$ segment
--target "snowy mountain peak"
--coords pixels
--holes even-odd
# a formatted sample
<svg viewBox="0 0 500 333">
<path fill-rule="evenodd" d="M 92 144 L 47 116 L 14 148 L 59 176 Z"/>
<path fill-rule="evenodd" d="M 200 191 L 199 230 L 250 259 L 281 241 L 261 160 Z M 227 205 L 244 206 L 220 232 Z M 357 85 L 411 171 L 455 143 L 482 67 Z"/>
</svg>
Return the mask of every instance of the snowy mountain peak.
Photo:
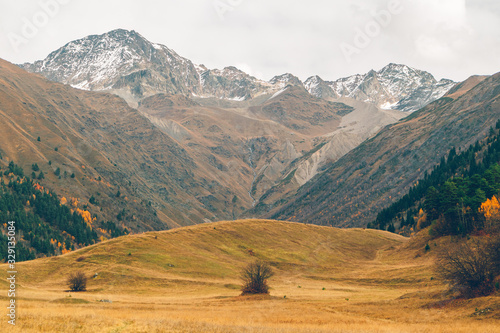
<svg viewBox="0 0 500 333">
<path fill-rule="evenodd" d="M 146 84 L 147 78 L 158 77 L 160 82 L 151 83 L 173 93 L 186 93 L 192 85 L 197 90 L 196 83 L 198 82 L 196 69 L 190 61 L 181 57 L 176 53 L 165 46 L 151 43 L 134 31 L 119 29 L 100 35 L 92 35 L 69 43 L 50 54 L 46 59 L 21 66 L 30 71 L 40 73 L 52 80 L 72 85 L 77 88 L 89 90 L 99 90 L 118 89 L 138 81 Z M 130 93 L 141 97 L 148 94 L 149 87 L 130 86 Z M 182 84 L 174 84 L 174 80 Z"/>
<path fill-rule="evenodd" d="M 406 65 L 400 64 L 390 63 L 378 71 L 372 70 L 363 75 L 359 74 L 344 78 L 339 79 L 329 84 L 332 90 L 342 97 L 348 97 L 374 104 L 383 109 L 392 109 L 411 112 L 416 110 L 443 96 L 455 83 L 453 81 L 444 79 L 438 82 L 435 79 L 430 73 L 416 69 Z"/>
<path fill-rule="evenodd" d="M 222 69 L 209 69 L 203 65 L 196 65 L 164 45 L 150 42 L 137 32 L 121 29 L 117 29 L 101 35 L 92 35 L 68 43 L 59 49 L 49 54 L 46 59 L 31 64 L 27 63 L 19 66 L 29 71 L 39 73 L 51 80 L 69 84 L 77 88 L 91 90 L 109 90 L 134 103 L 145 97 L 160 93 L 183 94 L 241 101 L 250 99 L 263 94 L 273 94 L 288 86 L 298 86 L 306 89 L 311 94 L 322 99 L 336 99 L 340 97 L 348 97 L 374 104 L 380 107 L 408 111 L 413 111 L 444 95 L 455 83 L 445 79 L 437 82 L 430 73 L 412 68 L 406 65 L 391 63 L 377 71 L 372 70 L 365 74 L 358 74 L 333 81 L 325 81 L 318 76 L 312 76 L 303 83 L 300 79 L 289 73 L 276 76 L 267 82 L 253 77 L 233 66 L 229 66 Z"/>
<path fill-rule="evenodd" d="M 307 91 L 312 95 L 316 97 L 321 98 L 328 99 L 326 98 L 335 99 L 339 97 L 339 96 L 330 86 L 332 82 L 327 82 L 318 76 L 316 75 L 310 77 L 304 82 L 304 86 Z"/>
<path fill-rule="evenodd" d="M 299 86 L 303 87 L 303 84 L 301 80 L 295 76 L 289 73 L 286 73 L 281 75 L 275 76 L 269 81 L 269 83 L 276 86 L 280 89 L 282 89 L 289 85 L 294 86 Z"/>
</svg>

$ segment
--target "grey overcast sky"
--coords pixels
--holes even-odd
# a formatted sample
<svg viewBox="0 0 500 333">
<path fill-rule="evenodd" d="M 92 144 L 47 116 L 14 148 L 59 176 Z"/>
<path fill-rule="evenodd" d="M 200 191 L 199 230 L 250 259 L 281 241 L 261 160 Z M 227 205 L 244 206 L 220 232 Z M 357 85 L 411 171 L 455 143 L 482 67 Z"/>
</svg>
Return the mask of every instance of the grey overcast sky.
<svg viewBox="0 0 500 333">
<path fill-rule="evenodd" d="M 268 80 L 275 75 L 289 72 L 303 80 L 312 75 L 318 75 L 327 81 L 350 75 L 379 69 L 391 62 L 400 63 L 431 72 L 437 79 L 448 78 L 459 81 L 475 74 L 492 74 L 500 71 L 500 1 L 496 0 L 254 0 L 29 0 L 0 0 L 0 58 L 16 63 L 29 62 L 45 58 L 48 54 L 72 40 L 121 28 L 137 31 L 150 41 L 163 44 L 197 64 L 204 64 L 211 69 L 233 65 L 259 78 Z"/>
</svg>

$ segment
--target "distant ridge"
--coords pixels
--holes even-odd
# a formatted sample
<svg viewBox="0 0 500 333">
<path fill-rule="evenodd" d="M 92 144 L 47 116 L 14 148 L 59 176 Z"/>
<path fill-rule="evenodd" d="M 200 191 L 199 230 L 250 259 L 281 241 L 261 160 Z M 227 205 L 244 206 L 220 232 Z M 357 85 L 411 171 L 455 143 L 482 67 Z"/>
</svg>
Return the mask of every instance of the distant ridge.
<svg viewBox="0 0 500 333">
<path fill-rule="evenodd" d="M 51 80 L 67 84 L 80 89 L 93 90 L 109 90 L 134 103 L 145 97 L 159 93 L 184 94 L 206 98 L 211 97 L 233 101 L 243 101 L 252 99 L 262 95 L 275 93 L 288 85 L 302 87 L 316 97 L 327 99 L 346 97 L 373 104 L 380 108 L 404 111 L 414 111 L 443 96 L 456 82 L 444 79 L 437 81 L 430 73 L 412 68 L 406 65 L 390 64 L 379 70 L 338 79 L 333 81 L 325 81 L 318 76 L 313 76 L 303 82 L 292 74 L 277 75 L 267 82 L 251 76 L 233 66 L 229 66 L 222 69 L 209 69 L 203 65 L 197 65 L 165 46 L 150 42 L 137 32 L 121 29 L 117 29 L 101 35 L 93 35 L 70 42 L 50 54 L 43 60 L 24 64 L 19 66 L 31 72 L 39 73 Z"/>
</svg>

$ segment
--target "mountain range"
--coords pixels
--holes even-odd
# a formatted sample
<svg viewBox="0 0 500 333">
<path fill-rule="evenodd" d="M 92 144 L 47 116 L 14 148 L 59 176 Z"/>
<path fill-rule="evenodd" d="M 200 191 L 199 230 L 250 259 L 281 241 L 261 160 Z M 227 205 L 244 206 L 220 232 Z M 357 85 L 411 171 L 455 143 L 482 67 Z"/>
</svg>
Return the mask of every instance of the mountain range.
<svg viewBox="0 0 500 333">
<path fill-rule="evenodd" d="M 302 87 L 315 97 L 326 99 L 336 99 L 342 97 L 347 97 L 374 104 L 379 108 L 406 111 L 415 111 L 443 95 L 456 83 L 446 79 L 438 81 L 429 73 L 403 65 L 390 64 L 378 71 L 371 71 L 365 74 L 359 74 L 333 81 L 325 81 L 318 76 L 312 76 L 303 82 L 293 75 L 288 73 L 274 77 L 268 81 L 255 78 L 232 66 L 221 69 L 209 69 L 205 66 L 195 64 L 163 45 L 150 42 L 137 32 L 118 29 L 102 35 L 92 35 L 69 43 L 48 55 L 44 60 L 37 61 L 32 64 L 26 63 L 20 66 L 31 72 L 39 73 L 51 80 L 71 85 L 76 88 L 97 91 L 111 91 L 134 103 L 141 99 L 158 93 L 185 94 L 206 98 L 210 97 L 236 101 L 247 101 L 263 95 L 277 92 L 289 85 Z"/>
<path fill-rule="evenodd" d="M 124 208 L 127 213 L 123 224 L 133 231 L 165 228 L 247 216 L 266 216 L 312 223 L 351 226 L 365 225 L 383 207 L 404 194 L 405 190 L 434 165 L 451 146 L 464 147 L 481 136 L 497 115 L 493 112 L 481 123 L 481 112 L 491 107 L 497 93 L 494 88 L 489 99 L 480 94 L 485 84 L 493 88 L 495 77 L 474 77 L 460 84 L 445 79 L 438 81 L 429 73 L 404 65 L 390 64 L 379 70 L 331 81 L 312 76 L 303 82 L 292 74 L 277 75 L 268 81 L 255 78 L 234 67 L 218 70 L 195 64 L 165 46 L 149 42 L 137 32 L 118 29 L 102 35 L 89 36 L 69 43 L 52 53 L 45 59 L 16 67 L 6 62 L 1 62 L 4 98 L 0 107 L 11 128 L 12 139 L 2 141 L 0 148 L 5 166 L 12 159 L 27 169 L 33 163 L 56 165 L 82 173 L 75 180 L 50 176 L 41 182 L 66 196 L 78 196 L 86 203 L 90 197 L 107 193 L 108 197 L 100 206 L 88 205 L 93 212 L 113 221 Z M 120 190 L 123 203 L 119 205 L 104 205 Z M 33 127 L 27 119 L 36 119 L 46 125 Z M 36 142 L 38 135 L 42 138 L 43 145 Z"/>
<path fill-rule="evenodd" d="M 377 212 L 401 197 L 427 173 L 440 163 L 452 148 L 461 151 L 487 136 L 500 118 L 500 73 L 490 76 L 474 76 L 456 86 L 443 97 L 396 123 L 387 126 L 374 137 L 364 142 L 337 161 L 329 165 L 327 169 L 303 186 L 295 193 L 287 198 L 282 197 L 276 202 L 269 200 L 267 205 L 262 201 L 260 211 L 274 218 L 304 221 L 314 221 L 319 224 L 331 224 L 345 226 L 361 226 L 373 220 Z M 281 192 L 279 187 L 269 191 Z"/>
</svg>

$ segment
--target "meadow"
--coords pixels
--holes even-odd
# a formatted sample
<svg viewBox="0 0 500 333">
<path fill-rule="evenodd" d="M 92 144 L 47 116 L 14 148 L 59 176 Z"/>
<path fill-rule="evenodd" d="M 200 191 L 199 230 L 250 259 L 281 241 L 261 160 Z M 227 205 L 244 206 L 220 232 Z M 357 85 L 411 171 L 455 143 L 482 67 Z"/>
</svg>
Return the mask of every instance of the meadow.
<svg viewBox="0 0 500 333">
<path fill-rule="evenodd" d="M 364 229 L 344 229 L 266 220 L 242 220 L 206 224 L 164 231 L 125 236 L 94 245 L 57 257 L 43 258 L 17 264 L 16 326 L 9 325 L 4 314 L 0 323 L 0 331 L 7 332 L 436 332 L 498 332 L 500 325 L 500 295 L 470 299 L 456 298 L 436 275 L 434 267 L 437 253 L 452 241 L 449 237 L 431 241 L 426 232 L 407 238 L 383 231 Z M 271 295 L 257 296 L 240 296 L 239 273 L 245 265 L 258 259 L 270 263 L 276 274 L 270 279 Z M 75 270 L 83 270 L 89 278 L 86 292 L 68 292 L 66 277 Z M 6 314 L 8 283 L 4 278 L 0 283 L 2 310 Z M 7 266 L 2 263 L 0 270 L 7 272 Z M 430 250 L 424 251 L 425 244 L 430 244 Z"/>
</svg>

